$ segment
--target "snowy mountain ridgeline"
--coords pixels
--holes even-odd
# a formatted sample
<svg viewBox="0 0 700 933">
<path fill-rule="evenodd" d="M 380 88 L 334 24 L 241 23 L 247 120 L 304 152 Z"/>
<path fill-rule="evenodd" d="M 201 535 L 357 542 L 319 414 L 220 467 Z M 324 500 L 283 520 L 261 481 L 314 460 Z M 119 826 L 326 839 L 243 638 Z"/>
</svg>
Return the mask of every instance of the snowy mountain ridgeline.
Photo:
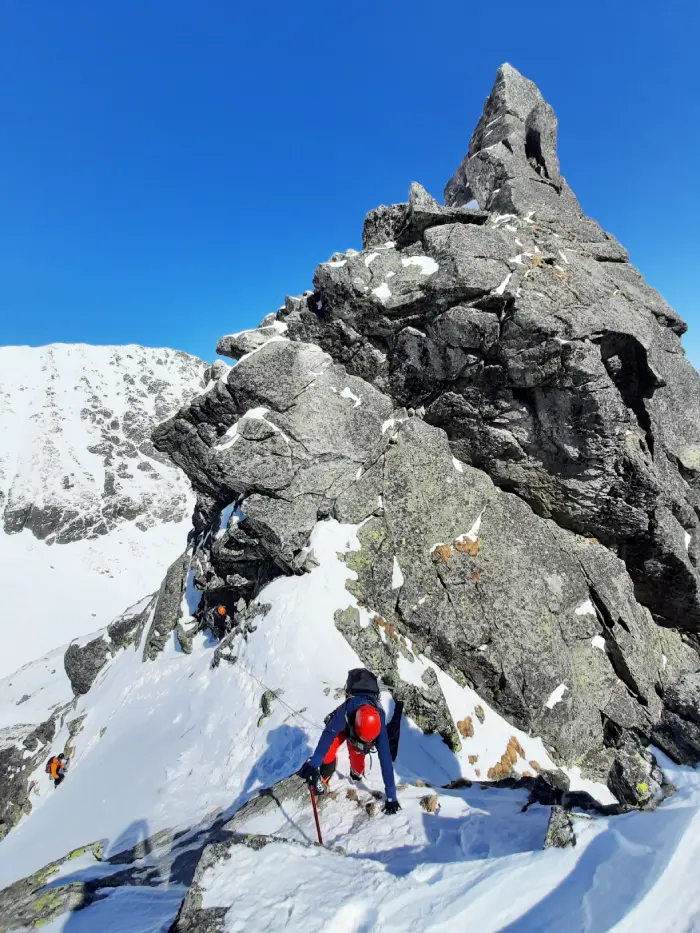
<svg viewBox="0 0 700 933">
<path fill-rule="evenodd" d="M 555 115 L 532 84 L 506 64 L 499 71 L 466 155 L 445 190 L 444 207 L 414 182 L 407 203 L 377 208 L 365 218 L 362 252 L 335 253 L 315 270 L 312 291 L 290 299 L 255 330 L 223 337 L 216 349 L 237 362 L 192 398 L 198 362 L 152 350 L 182 373 L 178 413 L 166 412 L 179 381 L 162 377 L 168 393 L 134 429 L 129 405 L 78 402 L 64 429 L 81 435 L 62 448 L 44 426 L 67 407 L 37 409 L 37 479 L 5 484 L 5 526 L 14 536 L 39 535 L 50 552 L 122 534 L 124 526 L 184 514 L 188 482 L 196 494 L 193 535 L 184 528 L 162 585 L 104 628 L 38 660 L 0 682 L 0 929 L 200 933 L 244 930 L 447 931 L 468 925 L 477 932 L 700 930 L 694 871 L 700 851 L 700 675 L 697 550 L 700 509 L 700 378 L 681 351 L 682 321 L 629 263 L 626 250 L 583 213 L 558 168 Z M 384 710 L 405 709 L 395 770 L 401 811 L 383 814 L 379 768 L 352 785 L 345 750 L 319 809 L 324 846 L 318 846 L 308 790 L 295 773 L 315 748 L 326 715 L 339 703 L 348 669 L 366 665 L 381 677 Z M 71 759 L 66 780 L 54 790 L 43 770 L 47 757 L 62 751 Z M 181 479 L 148 486 L 152 470 L 169 479 L 167 462 L 181 468 Z M 23 367 L 28 392 L 37 382 Z"/>
<path fill-rule="evenodd" d="M 73 345 L 55 345 L 38 348 L 0 347 L 0 516 L 2 520 L 0 570 L 5 612 L 0 677 L 42 654 L 108 622 L 127 605 L 156 587 L 164 568 L 181 549 L 191 514 L 191 489 L 187 479 L 154 449 L 151 429 L 204 387 L 205 364 L 187 354 L 167 349 Z"/>
</svg>

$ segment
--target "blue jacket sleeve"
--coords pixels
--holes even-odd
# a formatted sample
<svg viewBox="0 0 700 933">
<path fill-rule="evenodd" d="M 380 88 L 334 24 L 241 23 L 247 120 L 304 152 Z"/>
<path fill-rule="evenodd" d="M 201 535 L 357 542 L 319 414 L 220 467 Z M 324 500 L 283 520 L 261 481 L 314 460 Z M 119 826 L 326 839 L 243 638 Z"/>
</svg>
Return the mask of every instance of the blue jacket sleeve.
<svg viewBox="0 0 700 933">
<path fill-rule="evenodd" d="M 328 722 L 321 736 L 315 751 L 310 760 L 311 767 L 319 768 L 331 745 L 333 740 L 345 727 L 345 715 L 346 703 L 337 708 Z"/>
<path fill-rule="evenodd" d="M 383 721 L 381 730 L 377 740 L 377 748 L 385 789 L 386 796 L 388 800 L 396 800 L 396 791 L 393 766 L 388 737 L 385 725 Z"/>
</svg>

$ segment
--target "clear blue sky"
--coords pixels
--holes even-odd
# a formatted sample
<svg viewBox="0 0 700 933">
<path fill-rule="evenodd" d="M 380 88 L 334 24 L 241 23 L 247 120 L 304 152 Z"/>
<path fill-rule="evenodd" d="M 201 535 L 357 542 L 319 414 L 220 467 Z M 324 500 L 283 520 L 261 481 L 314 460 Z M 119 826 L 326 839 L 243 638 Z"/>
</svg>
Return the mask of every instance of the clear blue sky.
<svg viewBox="0 0 700 933">
<path fill-rule="evenodd" d="M 642 271 L 691 325 L 685 344 L 696 365 L 700 364 L 700 186 L 699 1 L 612 0 L 551 4 L 449 0 L 356 0 L 352 3 L 212 0 L 35 0 L 3 4 L 0 13 L 0 344 L 69 341 L 170 345 L 211 359 L 218 335 L 254 325 L 284 299 L 309 287 L 315 266 L 336 250 L 359 245 L 364 212 L 378 204 L 404 200 L 411 180 L 420 180 L 436 197 L 462 157 L 499 63 L 507 60 L 536 82 L 559 116 L 561 167 L 586 211 L 620 239 Z"/>
</svg>

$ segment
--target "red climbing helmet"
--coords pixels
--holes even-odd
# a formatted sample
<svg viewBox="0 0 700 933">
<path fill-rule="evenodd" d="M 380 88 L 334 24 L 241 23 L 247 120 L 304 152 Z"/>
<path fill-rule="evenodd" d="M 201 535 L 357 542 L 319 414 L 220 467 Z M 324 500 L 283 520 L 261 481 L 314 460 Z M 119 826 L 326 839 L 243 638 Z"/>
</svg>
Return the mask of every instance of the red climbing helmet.
<svg viewBox="0 0 700 933">
<path fill-rule="evenodd" d="M 356 710 L 354 720 L 354 727 L 353 731 L 357 739 L 366 745 L 371 745 L 377 738 L 380 732 L 381 724 L 379 713 L 376 708 L 367 704 L 363 704 Z"/>
</svg>

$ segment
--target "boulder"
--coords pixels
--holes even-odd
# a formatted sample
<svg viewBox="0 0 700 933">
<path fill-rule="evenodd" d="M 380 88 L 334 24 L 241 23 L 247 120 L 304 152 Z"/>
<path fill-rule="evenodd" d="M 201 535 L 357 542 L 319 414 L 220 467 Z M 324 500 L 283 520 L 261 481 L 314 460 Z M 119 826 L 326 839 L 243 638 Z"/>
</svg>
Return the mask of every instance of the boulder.
<svg viewBox="0 0 700 933">
<path fill-rule="evenodd" d="M 64 666 L 75 695 L 87 694 L 100 671 L 104 666 L 111 655 L 109 642 L 101 635 L 82 646 L 75 644 L 70 645 L 64 656 Z"/>
<path fill-rule="evenodd" d="M 566 848 L 576 845 L 576 838 L 572 818 L 570 812 L 561 807 L 556 805 L 551 808 L 550 816 L 543 845 L 543 849 L 554 848 Z"/>
<path fill-rule="evenodd" d="M 282 340 L 269 342 L 231 370 L 226 385 L 227 403 L 219 405 L 213 391 L 194 402 L 156 432 L 155 444 L 170 453 L 189 475 L 198 494 L 198 511 L 202 529 L 219 520 L 222 508 L 236 502 L 241 515 L 199 553 L 197 561 L 209 569 L 196 579 L 208 589 L 223 584 L 248 603 L 262 586 L 281 572 L 299 572 L 307 556 L 301 553 L 318 518 L 329 515 L 337 498 L 354 482 L 357 472 L 373 461 L 387 440 L 381 429 L 392 413 L 392 403 L 374 387 L 351 375 L 316 346 Z"/>
<path fill-rule="evenodd" d="M 631 808 L 652 809 L 663 800 L 668 787 L 653 755 L 647 749 L 643 749 L 627 744 L 618 750 L 611 772 L 610 788 L 621 804 Z"/>
</svg>

